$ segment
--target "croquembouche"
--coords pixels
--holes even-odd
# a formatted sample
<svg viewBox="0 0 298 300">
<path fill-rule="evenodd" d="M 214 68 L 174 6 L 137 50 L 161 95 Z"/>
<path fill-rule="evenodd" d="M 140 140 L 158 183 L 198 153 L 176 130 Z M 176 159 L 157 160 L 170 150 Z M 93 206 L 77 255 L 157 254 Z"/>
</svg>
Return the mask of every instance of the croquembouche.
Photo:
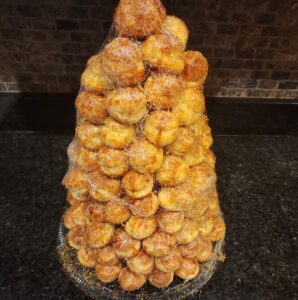
<svg viewBox="0 0 298 300">
<path fill-rule="evenodd" d="M 203 88 L 208 72 L 207 59 L 199 51 L 186 51 L 189 30 L 183 21 L 177 17 L 168 15 L 160 0 L 121 0 L 115 11 L 113 26 L 115 33 L 99 53 L 91 57 L 81 78 L 81 89 L 75 101 L 77 116 L 76 135 L 68 149 L 69 169 L 62 182 L 67 190 L 67 200 L 69 206 L 64 215 L 64 225 L 68 229 L 67 238 L 68 245 L 77 250 L 77 259 L 83 267 L 93 269 L 98 280 L 104 283 L 118 281 L 120 288 L 126 291 L 138 290 L 147 282 L 158 288 L 164 288 L 172 283 L 174 276 L 190 281 L 199 275 L 202 264 L 211 258 L 214 243 L 224 237 L 226 228 L 221 214 L 216 186 L 215 157 L 210 148 L 213 141 L 205 110 L 205 100 Z"/>
</svg>

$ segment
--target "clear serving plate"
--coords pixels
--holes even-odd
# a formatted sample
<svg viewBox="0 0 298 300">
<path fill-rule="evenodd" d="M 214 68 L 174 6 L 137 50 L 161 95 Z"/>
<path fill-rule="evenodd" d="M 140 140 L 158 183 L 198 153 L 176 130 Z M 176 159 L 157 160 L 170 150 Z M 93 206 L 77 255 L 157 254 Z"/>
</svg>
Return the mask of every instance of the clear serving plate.
<svg viewBox="0 0 298 300">
<path fill-rule="evenodd" d="M 76 251 L 67 245 L 66 237 L 67 229 L 64 227 L 62 218 L 59 225 L 57 241 L 57 250 L 60 261 L 65 272 L 69 277 L 73 283 L 89 297 L 96 300 L 109 299 L 145 299 L 156 300 L 173 298 L 178 299 L 184 298 L 197 292 L 207 283 L 214 273 L 219 263 L 223 258 L 224 238 L 216 243 L 215 243 L 213 248 L 212 259 L 202 264 L 200 274 L 193 280 L 187 282 L 176 277 L 169 287 L 162 289 L 158 289 L 147 283 L 139 290 L 132 292 L 126 292 L 120 289 L 117 283 L 105 284 L 101 283 L 96 277 L 93 270 L 85 268 L 80 265 L 76 256 Z"/>
</svg>

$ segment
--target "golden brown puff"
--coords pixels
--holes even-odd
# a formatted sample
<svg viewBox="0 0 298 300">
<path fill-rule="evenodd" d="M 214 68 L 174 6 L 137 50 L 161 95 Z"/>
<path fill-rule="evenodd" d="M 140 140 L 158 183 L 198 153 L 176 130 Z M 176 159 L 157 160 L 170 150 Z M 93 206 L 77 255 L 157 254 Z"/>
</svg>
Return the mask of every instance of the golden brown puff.
<svg viewBox="0 0 298 300">
<path fill-rule="evenodd" d="M 202 262 L 210 259 L 212 254 L 212 243 L 203 239 L 199 236 L 197 236 L 199 237 L 195 240 L 187 244 L 181 245 L 179 247 L 181 255 L 186 258 L 190 259 L 194 259 L 198 260 Z"/>
<path fill-rule="evenodd" d="M 111 200 L 117 199 L 120 196 L 121 192 L 121 181 L 119 180 L 110 178 L 106 176 L 100 172 L 94 172 L 90 174 L 90 189 L 89 191 L 91 196 L 96 200 L 102 202 L 107 202 Z"/>
<path fill-rule="evenodd" d="M 169 35 L 163 34 L 157 34 L 153 35 L 146 39 L 142 46 L 143 57 L 146 63 L 153 67 L 166 72 L 175 74 L 179 74 L 183 71 L 184 67 L 183 51 L 179 45 L 179 43 L 175 37 Z"/>
<path fill-rule="evenodd" d="M 122 36 L 127 36 L 142 39 L 152 34 L 157 33 L 161 31 L 162 24 L 166 17 L 166 11 L 160 0 L 121 0 L 115 11 L 114 20 L 115 27 L 118 34 Z"/>
<path fill-rule="evenodd" d="M 180 251 L 178 247 L 176 247 L 170 251 L 167 255 L 159 258 L 155 258 L 155 267 L 161 271 L 164 272 L 174 272 L 179 268 L 181 260 L 181 256 Z"/>
<path fill-rule="evenodd" d="M 119 262 L 118 264 L 114 265 L 108 265 L 96 264 L 95 269 L 95 274 L 96 276 L 101 282 L 106 283 L 110 283 L 116 280 L 121 270 L 121 263 Z"/>
<path fill-rule="evenodd" d="M 96 263 L 95 254 L 95 249 L 94 249 L 87 247 L 80 247 L 77 253 L 77 257 L 81 265 L 87 268 L 94 268 Z"/>
<path fill-rule="evenodd" d="M 155 257 L 161 257 L 166 255 L 174 248 L 176 244 L 176 240 L 175 237 L 167 233 L 158 230 L 153 233 L 153 235 L 146 239 L 142 241 L 143 247 L 143 248 L 147 254 L 148 254 Z"/>
<path fill-rule="evenodd" d="M 75 249 L 79 249 L 81 247 L 86 245 L 85 230 L 84 226 L 77 226 L 73 228 L 67 233 L 67 241 L 69 246 Z"/>
<path fill-rule="evenodd" d="M 140 240 L 144 239 L 152 235 L 155 230 L 157 226 L 156 218 L 154 216 L 148 217 L 147 218 L 135 216 L 131 216 L 129 220 L 126 222 L 125 226 L 125 230 L 132 238 Z"/>
<path fill-rule="evenodd" d="M 88 224 L 100 222 L 105 222 L 105 206 L 100 203 L 97 200 L 90 198 L 85 202 L 84 209 L 84 215 L 86 220 L 86 224 Z"/>
<path fill-rule="evenodd" d="M 192 187 L 188 184 L 182 184 L 182 185 L 175 187 L 164 187 L 159 190 L 158 195 L 159 206 L 167 210 L 174 211 L 185 211 L 189 209 L 189 207 L 193 207 L 193 205 L 197 197 L 197 196 L 194 192 Z"/>
<path fill-rule="evenodd" d="M 204 83 L 207 77 L 208 73 L 208 68 L 209 68 L 207 60 L 200 51 L 187 51 L 184 55 L 184 60 L 185 66 L 183 71 L 182 76 L 187 86 L 194 86 L 201 87 Z"/>
<path fill-rule="evenodd" d="M 143 275 L 148 275 L 153 270 L 154 264 L 154 258 L 148 255 L 143 251 L 140 251 L 136 256 L 127 260 L 126 262 L 129 269 L 136 274 Z"/>
<path fill-rule="evenodd" d="M 121 270 L 118 279 L 118 281 L 121 288 L 122 289 L 129 292 L 139 289 L 146 283 L 147 279 L 148 278 L 144 275 L 138 275 L 132 272 L 126 267 Z"/>
<path fill-rule="evenodd" d="M 139 252 L 141 247 L 141 243 L 139 240 L 135 240 L 130 237 L 125 231 L 119 228 L 115 230 L 115 232 L 113 237 L 111 243 L 117 255 L 121 258 L 130 258 L 136 256 Z"/>
<path fill-rule="evenodd" d="M 72 158 L 75 165 L 79 166 L 82 170 L 86 172 L 90 172 L 96 169 L 97 167 L 97 152 L 94 152 L 87 149 L 83 147 L 80 143 L 76 143 L 74 147 L 73 157 Z"/>
<path fill-rule="evenodd" d="M 195 199 L 192 206 L 190 207 L 184 212 L 186 217 L 193 219 L 197 219 L 201 217 L 207 210 L 208 206 L 206 198 L 204 194 L 200 194 L 199 192 L 195 191 L 194 190 Z"/>
<path fill-rule="evenodd" d="M 74 205 L 73 204 L 81 202 L 86 201 L 86 200 L 88 197 L 89 196 L 82 194 L 84 195 L 73 193 L 73 192 L 69 190 L 67 193 L 66 200 L 70 205 Z"/>
<path fill-rule="evenodd" d="M 120 201 L 114 200 L 116 201 L 112 201 L 108 202 L 105 208 L 105 215 L 107 222 L 111 223 L 112 224 L 121 224 L 128 220 L 129 216 L 130 218 L 130 213 L 128 208 L 122 204 L 121 205 Z"/>
<path fill-rule="evenodd" d="M 198 275 L 200 271 L 200 267 L 199 263 L 195 260 L 184 258 L 182 256 L 180 267 L 175 271 L 175 275 L 182 279 L 188 280 L 192 280 L 193 279 Z"/>
<path fill-rule="evenodd" d="M 125 152 L 121 150 L 117 150 L 107 147 L 102 147 L 98 152 L 98 161 L 100 170 L 106 175 L 113 178 L 116 177 L 120 177 L 122 176 L 128 171 L 129 167 L 128 158 Z"/>
<path fill-rule="evenodd" d="M 102 64 L 104 72 L 111 81 L 118 86 L 130 86 L 135 85 L 143 81 L 145 77 L 145 68 L 143 63 L 142 54 L 141 50 L 138 44 L 127 38 L 117 37 L 108 44 L 106 46 L 102 53 Z"/>
<path fill-rule="evenodd" d="M 216 159 L 213 153 L 210 149 L 205 148 L 200 142 L 196 141 L 189 152 L 185 154 L 184 158 L 185 160 L 189 165 L 190 166 L 194 166 L 204 162 L 211 166 L 209 167 L 215 168 Z"/>
<path fill-rule="evenodd" d="M 80 199 L 85 200 L 87 195 L 88 195 L 88 175 L 80 169 L 78 168 L 74 168 L 70 170 L 69 170 L 65 176 L 63 180 L 63 183 L 68 190 L 72 192 L 72 193 L 75 197 Z"/>
<path fill-rule="evenodd" d="M 87 122 L 85 122 L 77 125 L 76 129 L 76 133 L 79 140 L 84 147 L 92 151 L 94 151 L 99 150 L 103 143 L 101 136 L 101 127 L 92 124 Z"/>
<path fill-rule="evenodd" d="M 197 220 L 199 227 L 200 236 L 204 239 L 208 239 L 208 238 L 213 230 L 213 218 L 207 214 L 204 214 L 204 215 L 198 218 Z"/>
<path fill-rule="evenodd" d="M 103 122 L 107 115 L 107 112 L 105 106 L 105 101 L 104 97 L 100 95 L 96 95 L 90 92 L 86 91 L 81 91 L 83 92 L 80 92 L 75 101 L 77 112 L 79 116 L 80 117 L 89 121 L 92 123 L 99 124 Z"/>
<path fill-rule="evenodd" d="M 167 233 L 171 233 L 169 234 L 175 233 L 181 230 L 183 226 L 184 220 L 184 214 L 181 212 L 173 212 L 164 210 L 160 210 L 157 214 L 157 221 L 160 228 L 162 230 Z"/>
<path fill-rule="evenodd" d="M 209 240 L 214 241 L 218 241 L 224 237 L 225 235 L 226 230 L 226 226 L 224 221 L 222 217 L 220 216 L 214 216 L 213 219 L 213 227 L 212 231 L 208 237 L 206 238 Z"/>
<path fill-rule="evenodd" d="M 167 16 L 165 21 L 163 25 L 163 31 L 165 34 L 174 36 L 179 42 L 179 46 L 180 46 L 182 50 L 185 50 L 187 44 L 189 33 L 189 31 L 184 21 L 179 18 L 175 16 Z"/>
<path fill-rule="evenodd" d="M 192 126 L 193 129 L 196 137 L 202 137 L 204 133 L 209 126 L 208 125 L 208 118 L 205 114 L 201 114 L 198 119 Z"/>
<path fill-rule="evenodd" d="M 207 195 L 206 199 L 207 197 L 208 212 L 207 210 L 208 215 L 212 216 L 216 216 L 220 215 L 221 212 L 220 207 L 218 196 L 218 194 L 215 189 L 208 194 Z"/>
<path fill-rule="evenodd" d="M 101 54 L 98 54 L 93 56 L 88 60 L 86 69 L 84 71 L 81 77 L 81 86 L 86 90 L 99 94 L 104 92 L 114 87 L 113 86 L 113 85 L 104 72 L 102 66 L 102 58 Z"/>
<path fill-rule="evenodd" d="M 155 268 L 150 274 L 148 277 L 148 279 L 151 284 L 152 285 L 158 288 L 164 288 L 170 285 L 172 282 L 174 278 L 174 274 L 173 273 L 163 272 Z"/>
<path fill-rule="evenodd" d="M 208 164 L 204 162 L 202 162 L 202 163 L 195 166 L 191 167 L 190 172 L 189 182 L 190 184 L 194 189 L 196 191 L 200 192 L 205 190 L 215 185 L 216 179 L 216 175 L 214 169 Z"/>
<path fill-rule="evenodd" d="M 153 188 L 153 179 L 152 175 L 148 174 L 142 174 L 137 172 L 133 170 L 132 170 L 125 174 L 125 175 L 122 179 L 122 187 L 127 195 L 132 198 L 142 198 L 150 194 Z"/>
<path fill-rule="evenodd" d="M 170 108 L 174 107 L 178 102 L 181 95 L 183 91 L 182 81 L 176 76 L 168 74 L 162 73 L 155 73 L 148 78 L 145 83 L 144 89 L 148 100 L 151 104 L 157 108 L 163 109 Z"/>
<path fill-rule="evenodd" d="M 189 152 L 190 152 L 195 142 L 195 137 L 193 129 L 186 127 L 180 127 L 178 130 L 178 135 L 175 141 L 167 146 L 166 145 L 166 150 L 172 154 L 174 155 L 181 156 L 185 155 Z"/>
<path fill-rule="evenodd" d="M 125 123 L 134 124 L 138 122 L 146 115 L 147 111 L 146 105 L 147 101 L 146 97 L 142 88 L 139 87 L 135 88 L 130 87 L 124 88 L 116 89 L 108 93 L 106 97 L 106 107 L 109 113 L 112 117 L 118 121 Z"/>
<path fill-rule="evenodd" d="M 186 180 L 189 175 L 189 167 L 187 163 L 182 159 L 180 157 L 174 156 L 165 156 L 163 162 L 163 163 L 158 171 L 157 170 L 156 177 L 157 181 L 163 186 L 175 186 L 181 184 Z"/>
<path fill-rule="evenodd" d="M 114 226 L 110 224 L 106 223 L 95 223 L 87 225 L 86 226 L 86 238 L 87 242 L 91 247 L 96 248 L 100 248 L 106 246 L 111 240 L 113 236 L 114 232 Z"/>
<path fill-rule="evenodd" d="M 198 120 L 201 114 L 205 112 L 205 98 L 203 92 L 195 88 L 186 88 L 183 92 L 178 103 L 177 103 L 173 109 L 173 113 L 178 120 L 180 125 L 184 125 L 187 126 L 195 124 Z"/>
<path fill-rule="evenodd" d="M 163 150 L 155 146 L 148 141 L 144 139 L 138 139 L 133 142 L 128 151 L 129 161 L 131 166 L 137 171 L 144 174 L 153 173 L 158 170 L 162 163 L 163 159 Z"/>
<path fill-rule="evenodd" d="M 102 137 L 105 144 L 106 145 L 112 148 L 118 149 L 122 149 L 126 147 L 131 143 L 135 136 L 135 132 L 133 126 L 119 123 L 110 117 L 109 117 L 104 120 L 104 124 L 102 128 Z"/>
<path fill-rule="evenodd" d="M 99 264 L 104 265 L 110 265 L 110 266 L 118 264 L 120 261 L 120 260 L 112 246 L 106 246 L 104 247 L 96 250 L 96 259 Z"/>
<path fill-rule="evenodd" d="M 86 221 L 84 214 L 84 202 L 80 202 L 82 203 L 77 203 L 73 205 L 67 209 L 64 215 L 64 224 L 66 228 L 70 229 L 78 225 L 84 225 Z"/>
<path fill-rule="evenodd" d="M 158 201 L 157 197 L 154 193 L 150 193 L 149 195 L 144 198 L 137 199 L 126 197 L 124 201 L 127 203 L 127 206 L 130 210 L 133 215 L 143 217 L 149 217 L 154 215 L 158 209 Z"/>
<path fill-rule="evenodd" d="M 146 119 L 144 127 L 144 133 L 148 140 L 158 146 L 165 146 L 173 142 L 177 138 L 179 125 L 177 119 L 173 113 L 166 111 L 158 110 L 151 113 Z"/>
<path fill-rule="evenodd" d="M 183 222 L 183 225 L 181 230 L 175 234 L 175 237 L 178 243 L 181 244 L 186 244 L 191 242 L 197 238 L 199 234 L 199 227 L 198 222 L 192 219 L 185 218 Z"/>
</svg>

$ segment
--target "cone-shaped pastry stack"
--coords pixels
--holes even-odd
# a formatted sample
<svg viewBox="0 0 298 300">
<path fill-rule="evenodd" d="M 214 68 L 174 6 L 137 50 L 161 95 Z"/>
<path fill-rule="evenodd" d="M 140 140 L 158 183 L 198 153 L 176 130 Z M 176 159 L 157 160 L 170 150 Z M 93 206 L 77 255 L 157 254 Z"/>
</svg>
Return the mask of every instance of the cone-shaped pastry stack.
<svg viewBox="0 0 298 300">
<path fill-rule="evenodd" d="M 70 246 L 77 250 L 77 256 L 82 266 L 94 269 L 98 279 L 105 283 L 118 280 L 121 288 L 127 291 L 135 290 L 143 286 L 147 280 L 159 289 L 170 285 L 175 275 L 186 280 L 194 279 L 200 272 L 200 264 L 210 259 L 212 251 L 212 243 L 224 237 L 225 225 L 221 215 L 216 188 L 215 158 L 210 148 L 213 142 L 205 111 L 205 100 L 203 92 L 203 85 L 208 73 L 208 64 L 201 52 L 185 50 L 189 32 L 184 22 L 175 16 L 167 16 L 165 9 L 159 0 L 120 0 L 114 16 L 115 37 L 108 42 L 100 53 L 90 58 L 81 80 L 81 90 L 76 100 L 77 118 L 76 136 L 68 150 L 70 168 L 64 179 L 64 184 L 68 191 L 67 200 L 70 205 L 64 216 L 64 224 L 69 230 L 67 238 Z"/>
</svg>

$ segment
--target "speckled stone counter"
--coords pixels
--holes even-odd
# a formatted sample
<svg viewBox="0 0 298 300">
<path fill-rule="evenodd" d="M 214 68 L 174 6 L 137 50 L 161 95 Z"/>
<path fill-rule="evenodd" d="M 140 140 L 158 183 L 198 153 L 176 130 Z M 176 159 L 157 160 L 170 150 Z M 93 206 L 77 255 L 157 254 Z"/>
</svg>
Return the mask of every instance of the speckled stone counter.
<svg viewBox="0 0 298 300">
<path fill-rule="evenodd" d="M 294 299 L 298 297 L 297 286 L 297 240 L 298 161 L 298 136 L 215 136 L 214 150 L 217 156 L 218 185 L 222 207 L 227 225 L 226 248 L 226 260 L 199 294 L 189 299 Z M 56 241 L 57 227 L 65 206 L 64 198 L 66 193 L 60 183 L 67 168 L 66 148 L 72 137 L 62 136 L 1 132 L 0 137 L 0 236 L 1 240 L 0 275 L 0 299 L 86 299 L 82 293 L 71 284 L 61 269 L 57 258 L 55 245 Z"/>
</svg>

